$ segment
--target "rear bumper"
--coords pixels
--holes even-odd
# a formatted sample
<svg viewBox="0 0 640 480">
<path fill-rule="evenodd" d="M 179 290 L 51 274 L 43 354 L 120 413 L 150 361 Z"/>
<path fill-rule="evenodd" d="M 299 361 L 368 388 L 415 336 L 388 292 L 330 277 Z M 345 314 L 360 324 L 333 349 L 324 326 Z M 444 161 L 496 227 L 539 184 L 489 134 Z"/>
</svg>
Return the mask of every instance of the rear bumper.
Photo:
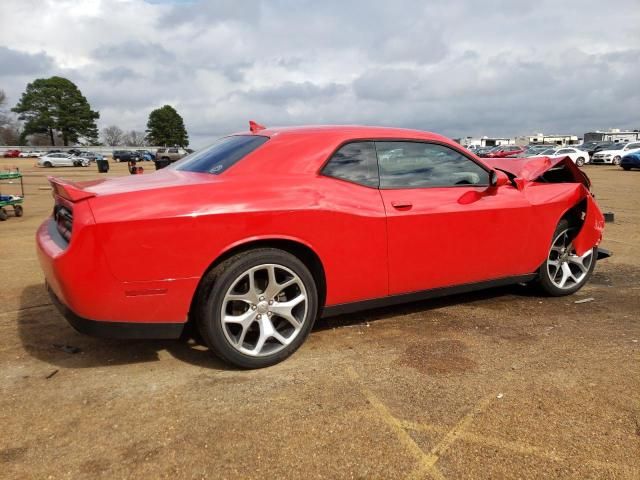
<svg viewBox="0 0 640 480">
<path fill-rule="evenodd" d="M 183 331 L 185 323 L 136 323 L 128 322 L 96 321 L 84 318 L 78 315 L 60 301 L 60 300 L 47 284 L 47 289 L 52 302 L 73 328 L 79 332 L 88 335 L 97 337 L 119 339 L 176 339 L 180 337 Z"/>
<path fill-rule="evenodd" d="M 63 312 L 71 324 L 80 331 L 91 334 L 119 338 L 174 338 L 178 336 L 187 319 L 192 298 L 198 283 L 197 278 L 126 282 L 115 278 L 106 261 L 102 248 L 91 227 L 86 227 L 74 232 L 71 242 L 67 243 L 58 232 L 53 221 L 49 219 L 42 224 L 36 234 L 37 253 L 48 289 L 55 298 L 55 302 L 63 306 Z M 132 333 L 107 333 L 122 328 Z"/>
</svg>

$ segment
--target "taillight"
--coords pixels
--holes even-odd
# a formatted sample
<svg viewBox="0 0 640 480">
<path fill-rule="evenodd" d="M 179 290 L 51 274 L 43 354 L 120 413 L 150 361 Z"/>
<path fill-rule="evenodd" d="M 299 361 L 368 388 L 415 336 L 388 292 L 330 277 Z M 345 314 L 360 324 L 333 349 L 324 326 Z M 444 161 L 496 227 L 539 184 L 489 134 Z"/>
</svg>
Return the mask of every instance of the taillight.
<svg viewBox="0 0 640 480">
<path fill-rule="evenodd" d="M 71 238 L 73 222 L 73 214 L 72 209 L 61 204 L 57 204 L 54 208 L 53 217 L 56 223 L 57 229 L 58 231 L 67 242 L 69 242 Z"/>
</svg>

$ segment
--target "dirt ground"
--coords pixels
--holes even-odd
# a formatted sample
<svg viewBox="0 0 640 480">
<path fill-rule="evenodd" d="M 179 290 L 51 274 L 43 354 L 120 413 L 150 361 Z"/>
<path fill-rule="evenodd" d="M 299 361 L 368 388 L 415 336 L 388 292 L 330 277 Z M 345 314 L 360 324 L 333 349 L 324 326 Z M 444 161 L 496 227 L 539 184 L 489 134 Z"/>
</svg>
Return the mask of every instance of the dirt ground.
<svg viewBox="0 0 640 480">
<path fill-rule="evenodd" d="M 640 478 L 640 262 L 637 251 L 640 228 L 640 171 L 626 172 L 612 166 L 586 166 L 602 209 L 615 212 L 615 223 L 607 225 L 603 246 L 615 252 L 612 258 L 599 263 L 591 283 L 573 297 L 543 299 L 521 285 L 319 321 L 307 342 L 294 356 L 280 365 L 259 371 L 235 371 L 210 356 L 203 346 L 181 341 L 119 341 L 95 339 L 76 333 L 48 302 L 35 253 L 34 232 L 53 207 L 45 176 L 52 173 L 77 180 L 99 177 L 95 167 L 37 170 L 32 159 L 0 159 L 0 166 L 22 164 L 27 192 L 24 217 L 0 222 L 0 477 L 6 478 L 400 478 L 563 478 Z M 109 176 L 126 175 L 125 165 L 112 164 Z M 79 347 L 80 353 L 70 353 L 64 346 Z M 593 302 L 574 303 L 592 296 Z"/>
</svg>

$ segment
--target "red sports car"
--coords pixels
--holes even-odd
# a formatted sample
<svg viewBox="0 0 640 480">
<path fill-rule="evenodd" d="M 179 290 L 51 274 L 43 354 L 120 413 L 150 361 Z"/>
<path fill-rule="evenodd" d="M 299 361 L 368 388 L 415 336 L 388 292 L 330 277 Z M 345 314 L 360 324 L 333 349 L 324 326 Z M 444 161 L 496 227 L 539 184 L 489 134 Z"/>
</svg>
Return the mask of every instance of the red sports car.
<svg viewBox="0 0 640 480">
<path fill-rule="evenodd" d="M 486 158 L 504 158 L 509 156 L 518 155 L 524 153 L 524 149 L 522 147 L 514 145 L 504 145 L 506 146 L 497 147 L 486 154 Z"/>
<path fill-rule="evenodd" d="M 18 158 L 21 152 L 20 150 L 15 149 L 12 149 L 5 151 L 3 155 L 6 158 Z"/>
<path fill-rule="evenodd" d="M 568 159 L 482 160 L 449 139 L 432 133 L 392 128 L 338 126 L 265 129 L 253 123 L 249 132 L 228 136 L 156 173 L 78 183 L 51 178 L 55 201 L 53 214 L 37 231 L 38 254 L 53 299 L 76 329 L 89 334 L 122 338 L 179 338 L 187 322 L 193 322 L 212 351 L 224 360 L 245 368 L 263 367 L 283 360 L 301 345 L 318 317 L 517 282 L 535 281 L 550 295 L 568 295 L 580 289 L 590 277 L 598 257 L 608 256 L 598 248 L 605 222 L 590 192 L 590 180 Z"/>
</svg>

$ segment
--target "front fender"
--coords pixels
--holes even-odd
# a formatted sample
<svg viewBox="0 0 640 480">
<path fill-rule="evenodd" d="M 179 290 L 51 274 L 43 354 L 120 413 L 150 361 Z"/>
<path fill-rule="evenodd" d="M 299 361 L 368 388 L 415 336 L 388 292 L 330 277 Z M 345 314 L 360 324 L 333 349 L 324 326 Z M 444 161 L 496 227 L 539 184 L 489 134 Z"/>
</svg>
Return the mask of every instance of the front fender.
<svg viewBox="0 0 640 480">
<path fill-rule="evenodd" d="M 605 222 L 604 216 L 594 200 L 592 195 L 588 194 L 586 197 L 587 204 L 585 217 L 581 229 L 573 241 L 573 245 L 577 255 L 581 256 L 589 250 L 599 244 L 601 240 Z"/>
</svg>

